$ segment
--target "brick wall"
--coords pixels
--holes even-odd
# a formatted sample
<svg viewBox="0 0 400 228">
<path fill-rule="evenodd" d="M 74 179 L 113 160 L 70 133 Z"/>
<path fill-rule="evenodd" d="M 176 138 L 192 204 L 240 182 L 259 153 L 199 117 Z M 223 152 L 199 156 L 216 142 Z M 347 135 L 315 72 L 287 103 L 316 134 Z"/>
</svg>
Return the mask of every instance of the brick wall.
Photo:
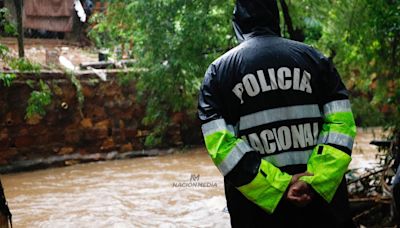
<svg viewBox="0 0 400 228">
<path fill-rule="evenodd" d="M 135 94 L 135 84 L 133 80 L 129 85 L 119 85 L 118 78 L 119 73 L 115 71 L 108 71 L 108 81 L 103 82 L 89 72 L 83 72 L 76 76 L 82 84 L 82 90 L 85 100 L 80 112 L 75 88 L 64 73 L 44 72 L 39 75 L 25 74 L 18 75 L 12 86 L 7 88 L 0 84 L 0 166 L 8 165 L 20 161 L 26 161 L 58 155 L 65 155 L 78 153 L 82 155 L 115 151 L 119 153 L 144 149 L 144 141 L 150 130 L 142 124 L 145 106 L 137 101 Z M 168 132 L 169 140 L 169 146 L 175 146 L 186 144 L 200 143 L 201 139 L 199 125 L 196 118 L 183 113 L 171 113 L 173 123 Z M 27 84 L 26 80 L 30 80 L 31 84 L 37 84 L 41 79 L 49 85 L 52 91 L 52 103 L 47 109 L 46 117 L 37 116 L 29 119 L 25 118 L 27 102 L 32 90 Z"/>
</svg>

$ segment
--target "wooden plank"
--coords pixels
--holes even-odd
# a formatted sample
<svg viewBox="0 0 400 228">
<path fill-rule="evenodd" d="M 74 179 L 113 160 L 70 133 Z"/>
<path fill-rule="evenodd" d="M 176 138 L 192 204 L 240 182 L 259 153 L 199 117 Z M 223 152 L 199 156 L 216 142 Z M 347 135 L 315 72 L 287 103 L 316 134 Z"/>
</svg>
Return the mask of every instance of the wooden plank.
<svg viewBox="0 0 400 228">
<path fill-rule="evenodd" d="M 97 69 L 106 69 L 110 67 L 114 68 L 118 68 L 118 66 L 130 66 L 134 65 L 137 61 L 132 59 L 128 60 L 122 60 L 117 62 L 113 61 L 108 61 L 90 62 L 84 62 L 80 64 L 80 69 L 87 69 L 90 67 Z"/>
</svg>

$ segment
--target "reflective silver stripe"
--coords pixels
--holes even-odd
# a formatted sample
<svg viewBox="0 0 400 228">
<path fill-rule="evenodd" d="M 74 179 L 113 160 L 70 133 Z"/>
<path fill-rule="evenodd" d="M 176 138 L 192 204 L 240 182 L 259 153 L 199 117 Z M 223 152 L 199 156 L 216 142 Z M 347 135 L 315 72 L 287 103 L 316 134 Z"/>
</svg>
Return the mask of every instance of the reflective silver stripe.
<svg viewBox="0 0 400 228">
<path fill-rule="evenodd" d="M 216 132 L 226 130 L 230 132 L 234 135 L 235 135 L 235 131 L 233 126 L 231 125 L 227 125 L 224 119 L 217 119 L 219 120 L 214 120 L 202 125 L 202 131 L 204 136 L 206 136 Z"/>
<path fill-rule="evenodd" d="M 331 132 L 332 133 L 330 133 L 326 135 L 321 135 L 318 140 L 318 144 L 333 144 L 343 146 L 348 148 L 351 150 L 352 150 L 353 144 L 354 141 L 352 137 L 343 134 Z"/>
<path fill-rule="evenodd" d="M 312 150 L 308 150 L 306 151 L 295 151 L 287 152 L 279 154 L 267 156 L 263 158 L 265 160 L 277 167 L 282 167 L 290 165 L 294 165 L 307 164 L 307 163 L 312 152 Z"/>
<path fill-rule="evenodd" d="M 346 96 L 349 96 L 349 92 L 346 90 L 341 90 L 336 93 L 341 94 Z"/>
<path fill-rule="evenodd" d="M 228 174 L 237 164 L 244 155 L 244 154 L 253 150 L 246 142 L 242 141 L 240 141 L 232 150 L 222 162 L 218 167 L 218 168 L 220 171 L 224 176 Z"/>
<path fill-rule="evenodd" d="M 333 101 L 324 105 L 323 107 L 324 113 L 324 115 L 326 115 L 337 112 L 351 112 L 351 106 L 349 100 L 339 100 L 337 101 Z"/>
<path fill-rule="evenodd" d="M 266 110 L 240 117 L 240 130 L 243 130 L 262 125 L 284 120 L 289 120 L 307 118 L 316 118 L 321 117 L 320 109 L 319 109 L 318 105 L 315 104 L 311 105 L 304 105 L 285 107 L 273 109 Z"/>
</svg>

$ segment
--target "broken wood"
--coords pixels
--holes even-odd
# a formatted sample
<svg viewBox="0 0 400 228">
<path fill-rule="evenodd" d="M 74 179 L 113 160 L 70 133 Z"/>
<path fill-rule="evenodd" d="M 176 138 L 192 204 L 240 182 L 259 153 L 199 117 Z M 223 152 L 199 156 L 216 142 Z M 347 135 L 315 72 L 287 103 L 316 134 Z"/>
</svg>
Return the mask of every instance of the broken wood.
<svg viewBox="0 0 400 228">
<path fill-rule="evenodd" d="M 366 202 L 377 203 L 390 204 L 391 202 L 391 198 L 389 197 L 384 197 L 376 196 L 376 197 L 358 198 L 350 198 L 349 201 L 351 203 L 357 203 Z"/>
<path fill-rule="evenodd" d="M 121 68 L 125 66 L 127 67 L 132 66 L 136 63 L 136 60 L 130 59 L 131 60 L 112 61 L 108 61 L 90 62 L 84 62 L 80 64 L 80 68 L 83 69 L 87 69 L 91 67 L 95 69 L 102 69 L 117 68 Z"/>
<path fill-rule="evenodd" d="M 369 177 L 373 175 L 375 175 L 379 173 L 383 172 L 387 169 L 380 169 L 380 170 L 372 172 L 362 176 L 362 177 L 359 178 L 348 182 L 348 185 L 358 182 Z"/>
</svg>

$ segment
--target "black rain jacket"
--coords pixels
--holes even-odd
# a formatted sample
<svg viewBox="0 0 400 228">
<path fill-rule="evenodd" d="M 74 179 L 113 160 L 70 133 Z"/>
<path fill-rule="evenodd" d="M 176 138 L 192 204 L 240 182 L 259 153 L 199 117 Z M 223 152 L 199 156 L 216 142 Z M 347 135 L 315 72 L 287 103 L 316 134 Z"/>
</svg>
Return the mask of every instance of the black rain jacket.
<svg viewBox="0 0 400 228">
<path fill-rule="evenodd" d="M 312 203 L 304 208 L 299 208 L 282 199 L 273 214 L 268 214 L 251 201 L 244 197 L 236 188 L 248 183 L 255 177 L 260 164 L 260 159 L 297 149 L 292 146 L 288 148 L 275 148 L 274 152 L 269 154 L 266 149 L 256 143 L 251 143 L 252 136 L 256 135 L 261 138 L 260 133 L 265 129 L 278 129 L 283 126 L 290 126 L 302 127 L 308 125 L 322 127 L 323 117 L 314 117 L 298 119 L 282 119 L 259 126 L 255 124 L 243 128 L 243 119 L 266 110 L 304 106 L 316 104 L 322 110 L 324 105 L 332 101 L 345 99 L 349 97 L 338 73 L 330 60 L 308 45 L 280 37 L 279 13 L 276 1 L 270 0 L 238 0 L 234 12 L 233 25 L 236 36 L 240 44 L 213 62 L 208 68 L 200 91 L 198 109 L 200 121 L 204 124 L 214 120 L 224 119 L 227 124 L 234 126 L 236 136 L 242 139 L 252 147 L 253 151 L 246 153 L 237 164 L 225 177 L 225 193 L 233 227 L 288 227 L 292 226 L 301 227 L 320 226 L 326 227 L 351 226 L 351 219 L 348 205 L 347 192 L 345 180 L 341 183 L 332 201 L 328 203 L 317 194 Z M 279 167 L 281 171 L 292 175 L 297 173 L 306 172 L 307 164 L 290 164 Z M 310 87 L 304 86 L 300 88 L 298 81 L 310 74 Z M 339 146 L 334 146 L 349 154 L 352 150 Z M 315 145 L 306 144 L 301 150 L 312 149 Z M 279 70 L 283 76 L 277 77 Z M 263 81 L 260 75 L 265 76 Z"/>
</svg>

